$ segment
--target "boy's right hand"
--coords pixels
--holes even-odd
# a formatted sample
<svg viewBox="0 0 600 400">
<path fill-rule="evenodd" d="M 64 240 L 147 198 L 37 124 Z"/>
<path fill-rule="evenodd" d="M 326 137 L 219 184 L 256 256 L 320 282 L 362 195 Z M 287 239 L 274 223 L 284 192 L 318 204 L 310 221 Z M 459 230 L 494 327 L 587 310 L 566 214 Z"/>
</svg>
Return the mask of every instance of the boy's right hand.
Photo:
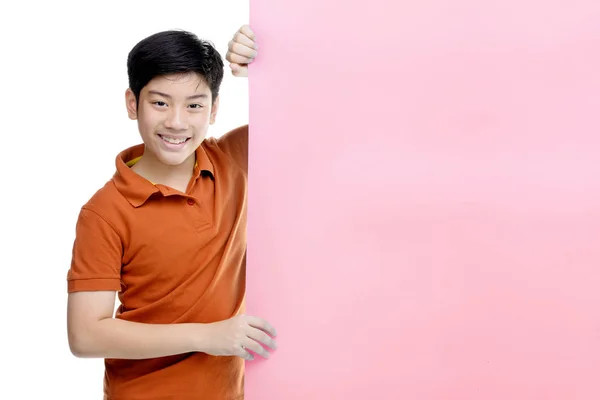
<svg viewBox="0 0 600 400">
<path fill-rule="evenodd" d="M 223 321 L 212 323 L 206 325 L 208 332 L 207 338 L 208 342 L 206 348 L 201 351 L 216 356 L 237 356 L 249 360 L 253 360 L 254 356 L 247 350 L 249 350 L 264 358 L 268 358 L 270 354 L 262 345 L 266 346 L 274 350 L 277 346 L 275 341 L 272 337 L 276 336 L 276 331 L 268 322 L 262 319 L 256 317 L 240 315 Z"/>
</svg>

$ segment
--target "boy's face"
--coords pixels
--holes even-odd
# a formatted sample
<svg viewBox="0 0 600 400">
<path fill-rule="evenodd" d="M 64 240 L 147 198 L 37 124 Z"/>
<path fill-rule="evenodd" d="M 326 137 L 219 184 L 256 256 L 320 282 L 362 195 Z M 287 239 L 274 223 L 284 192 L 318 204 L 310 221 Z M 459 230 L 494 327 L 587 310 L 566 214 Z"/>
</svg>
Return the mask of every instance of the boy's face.
<svg viewBox="0 0 600 400">
<path fill-rule="evenodd" d="M 206 137 L 209 126 L 214 123 L 218 106 L 218 99 L 213 103 L 210 89 L 201 76 L 194 73 L 160 76 L 153 79 L 142 89 L 137 107 L 135 96 L 129 88 L 126 93 L 126 99 L 128 114 L 131 119 L 137 120 L 140 133 L 145 146 L 145 152 L 150 154 L 163 164 L 173 166 L 181 164 L 192 155 Z"/>
</svg>

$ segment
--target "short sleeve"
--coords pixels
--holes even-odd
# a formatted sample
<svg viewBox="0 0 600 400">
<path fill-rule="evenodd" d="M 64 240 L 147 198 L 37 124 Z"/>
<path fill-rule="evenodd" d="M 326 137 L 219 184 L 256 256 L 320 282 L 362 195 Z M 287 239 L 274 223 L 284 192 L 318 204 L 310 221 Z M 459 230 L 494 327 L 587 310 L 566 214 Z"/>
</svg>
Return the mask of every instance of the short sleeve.
<svg viewBox="0 0 600 400">
<path fill-rule="evenodd" d="M 123 250 L 122 239 L 106 221 L 93 211 L 83 208 L 80 212 L 76 227 L 76 235 L 73 247 L 71 266 L 67 275 L 68 289 L 69 293 L 81 291 L 121 291 L 121 267 Z"/>
<path fill-rule="evenodd" d="M 226 133 L 217 140 L 218 145 L 221 150 L 232 157 L 239 166 L 247 173 L 248 169 L 248 140 L 249 130 L 247 124 Z"/>
</svg>

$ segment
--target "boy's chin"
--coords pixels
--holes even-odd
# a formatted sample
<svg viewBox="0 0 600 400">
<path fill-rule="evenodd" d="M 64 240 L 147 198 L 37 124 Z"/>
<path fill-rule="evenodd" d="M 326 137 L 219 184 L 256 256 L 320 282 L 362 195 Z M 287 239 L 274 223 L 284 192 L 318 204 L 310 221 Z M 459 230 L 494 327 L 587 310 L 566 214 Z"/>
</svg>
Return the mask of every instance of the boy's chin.
<svg viewBox="0 0 600 400">
<path fill-rule="evenodd" d="M 163 154 L 159 155 L 158 159 L 163 165 L 171 167 L 175 167 L 184 164 L 187 160 L 195 154 L 193 153 L 185 155 L 181 154 Z"/>
</svg>

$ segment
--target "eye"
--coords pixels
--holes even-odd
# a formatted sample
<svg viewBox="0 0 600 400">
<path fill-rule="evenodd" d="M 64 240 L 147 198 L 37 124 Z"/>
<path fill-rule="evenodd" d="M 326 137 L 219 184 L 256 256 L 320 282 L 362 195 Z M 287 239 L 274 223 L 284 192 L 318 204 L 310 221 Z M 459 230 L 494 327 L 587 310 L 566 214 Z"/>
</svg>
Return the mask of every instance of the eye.
<svg viewBox="0 0 600 400">
<path fill-rule="evenodd" d="M 158 105 L 156 106 L 162 107 L 166 106 L 166 103 L 161 101 L 156 101 L 151 104 Z"/>
<path fill-rule="evenodd" d="M 200 104 L 191 104 L 190 107 L 194 109 L 200 109 L 204 107 Z"/>
</svg>

